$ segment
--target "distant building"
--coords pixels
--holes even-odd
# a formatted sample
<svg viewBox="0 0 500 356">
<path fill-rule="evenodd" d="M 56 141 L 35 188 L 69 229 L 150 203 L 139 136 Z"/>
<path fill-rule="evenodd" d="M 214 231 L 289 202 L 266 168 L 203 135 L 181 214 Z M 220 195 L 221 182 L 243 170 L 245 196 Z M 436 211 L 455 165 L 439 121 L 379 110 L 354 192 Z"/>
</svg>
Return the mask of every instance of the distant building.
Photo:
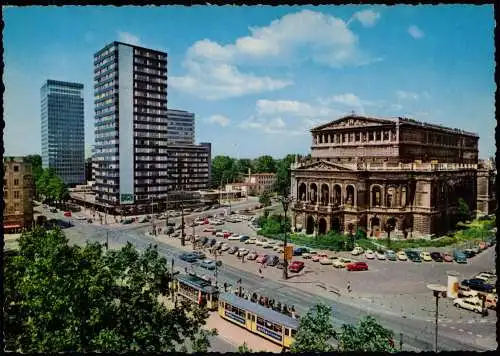
<svg viewBox="0 0 500 356">
<path fill-rule="evenodd" d="M 3 226 L 5 232 L 17 232 L 25 228 L 31 228 L 33 223 L 33 201 L 34 185 L 32 173 L 32 166 L 22 157 L 4 157 L 4 180 L 3 184 L 4 200 L 4 215 Z"/>
<path fill-rule="evenodd" d="M 276 177 L 275 173 L 255 173 L 251 174 L 245 179 L 245 183 L 249 184 L 248 191 L 250 195 L 261 195 L 266 192 L 271 192 L 276 182 Z"/>
<path fill-rule="evenodd" d="M 167 111 L 168 130 L 167 131 L 167 140 L 168 144 L 176 144 L 193 145 L 195 142 L 195 114 L 186 111 L 169 109 Z"/>
<path fill-rule="evenodd" d="M 209 187 L 211 174 L 211 143 L 202 143 L 199 145 L 169 145 L 167 149 L 167 167 L 168 191 L 191 191 L 207 189 Z"/>
<path fill-rule="evenodd" d="M 41 127 L 42 161 L 43 168 L 53 168 L 58 176 L 68 185 L 82 184 L 85 180 L 84 114 L 83 84 L 51 80 L 47 80 L 41 88 Z"/>
<path fill-rule="evenodd" d="M 92 181 L 92 165 L 93 165 L 92 161 L 92 157 L 88 157 L 85 161 L 85 181 Z"/>
</svg>

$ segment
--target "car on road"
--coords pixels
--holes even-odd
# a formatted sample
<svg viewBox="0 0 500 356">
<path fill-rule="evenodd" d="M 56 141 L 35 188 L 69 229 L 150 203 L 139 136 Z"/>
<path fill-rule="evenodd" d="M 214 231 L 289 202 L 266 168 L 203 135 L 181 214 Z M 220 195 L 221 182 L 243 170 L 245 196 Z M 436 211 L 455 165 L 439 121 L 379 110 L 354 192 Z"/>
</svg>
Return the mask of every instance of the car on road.
<svg viewBox="0 0 500 356">
<path fill-rule="evenodd" d="M 425 251 L 423 251 L 420 253 L 420 257 L 423 261 L 428 262 L 432 261 L 433 260 L 429 252 Z"/>
<path fill-rule="evenodd" d="M 250 260 L 254 260 L 256 259 L 258 255 L 256 251 L 252 251 L 248 254 L 247 259 Z"/>
<path fill-rule="evenodd" d="M 435 261 L 436 262 L 443 262 L 443 257 L 441 253 L 439 252 L 431 252 L 430 255 L 431 259 Z"/>
<path fill-rule="evenodd" d="M 375 255 L 373 251 L 371 250 L 366 250 L 365 254 L 364 255 L 366 259 L 375 259 Z"/>
<path fill-rule="evenodd" d="M 469 259 L 475 256 L 476 254 L 476 252 L 472 249 L 464 249 L 462 252 L 465 256 L 468 260 Z"/>
<path fill-rule="evenodd" d="M 334 261 L 338 259 L 338 257 L 334 256 L 327 256 L 320 259 L 319 262 L 322 265 L 333 265 Z"/>
<path fill-rule="evenodd" d="M 191 253 L 183 253 L 179 255 L 179 258 L 184 261 L 192 263 L 198 260 L 198 258 L 195 254 Z"/>
<path fill-rule="evenodd" d="M 230 254 L 234 254 L 238 251 L 238 247 L 234 246 L 230 248 L 229 247 L 228 253 Z"/>
<path fill-rule="evenodd" d="M 83 221 L 88 219 L 84 216 L 80 215 L 77 215 L 73 217 L 77 220 Z"/>
<path fill-rule="evenodd" d="M 208 259 L 204 259 L 200 264 L 200 267 L 205 268 L 210 270 L 214 270 L 216 267 L 216 262 L 212 260 Z"/>
<path fill-rule="evenodd" d="M 222 251 L 226 251 L 229 250 L 230 246 L 226 243 L 223 243 L 221 246 L 220 250 Z"/>
<path fill-rule="evenodd" d="M 396 261 L 398 258 L 398 256 L 396 254 L 393 250 L 387 250 L 386 252 L 385 250 L 385 255 L 387 259 L 388 260 L 392 261 Z"/>
<path fill-rule="evenodd" d="M 245 248 L 239 248 L 237 255 L 240 257 L 245 256 L 249 254 L 249 250 Z"/>
<path fill-rule="evenodd" d="M 314 262 L 318 262 L 322 259 L 324 258 L 328 258 L 328 255 L 325 253 L 320 253 L 322 252 L 315 254 L 317 255 L 312 256 L 311 260 Z"/>
<path fill-rule="evenodd" d="M 148 217 L 144 216 L 145 217 L 140 218 L 138 222 L 141 223 L 145 223 L 150 221 L 150 219 Z"/>
<path fill-rule="evenodd" d="M 447 253 L 443 253 L 442 256 L 443 260 L 446 262 L 453 262 L 453 256 L 451 254 Z"/>
<path fill-rule="evenodd" d="M 194 254 L 192 255 L 198 256 L 196 257 L 200 260 L 202 260 L 206 258 L 205 252 L 204 254 L 202 251 L 194 251 L 190 253 Z"/>
<path fill-rule="evenodd" d="M 362 247 L 358 246 L 356 246 L 351 252 L 351 254 L 355 256 L 360 255 L 364 252 L 364 249 Z"/>
<path fill-rule="evenodd" d="M 368 265 L 364 262 L 354 262 L 352 263 L 348 263 L 346 266 L 346 270 L 349 271 L 361 271 L 368 270 Z"/>
<path fill-rule="evenodd" d="M 267 242 L 267 239 L 261 238 L 263 239 L 259 239 L 254 243 L 258 246 L 263 246 L 264 243 Z"/>
<path fill-rule="evenodd" d="M 246 242 L 249 238 L 250 240 L 250 237 L 245 235 L 240 235 L 240 237 L 239 241 L 242 242 Z"/>
<path fill-rule="evenodd" d="M 420 257 L 418 252 L 413 250 L 408 250 L 406 251 L 405 251 L 407 256 L 410 261 L 420 263 L 418 262 L 422 262 L 421 258 Z"/>
<path fill-rule="evenodd" d="M 72 212 L 70 211 L 64 211 L 63 215 L 66 217 L 71 217 L 72 216 Z"/>
<path fill-rule="evenodd" d="M 273 248 L 273 247 L 275 244 L 275 242 L 273 241 L 267 241 L 263 243 L 262 246 L 264 248 Z"/>
<path fill-rule="evenodd" d="M 482 313 L 486 311 L 483 309 L 481 300 L 479 298 L 475 297 L 470 297 L 468 298 L 458 298 L 454 300 L 453 304 L 456 308 L 457 307 L 470 310 L 478 313 Z"/>
<path fill-rule="evenodd" d="M 465 255 L 465 254 L 462 253 L 462 251 L 455 249 L 453 252 L 453 259 L 458 263 L 467 263 L 467 259 Z"/>
<path fill-rule="evenodd" d="M 407 261 L 408 259 L 408 258 L 407 254 L 403 251 L 399 251 L 397 254 L 398 260 L 403 261 Z"/>
<path fill-rule="evenodd" d="M 230 236 L 226 239 L 234 241 L 239 241 L 240 239 L 240 235 L 234 234 Z"/>
<path fill-rule="evenodd" d="M 289 271 L 296 273 L 299 273 L 304 267 L 305 266 L 303 261 L 292 261 L 288 267 Z"/>
<path fill-rule="evenodd" d="M 258 256 L 256 260 L 257 263 L 265 264 L 268 260 L 269 259 L 269 255 L 266 254 L 262 254 Z"/>
<path fill-rule="evenodd" d="M 256 244 L 257 240 L 255 237 L 251 237 L 245 241 L 245 244 Z"/>
<path fill-rule="evenodd" d="M 482 292 L 492 293 L 495 289 L 496 288 L 492 285 L 487 283 L 483 280 L 481 279 L 470 279 L 466 280 L 463 280 L 461 284 L 463 286 L 469 287 L 470 289 Z"/>
<path fill-rule="evenodd" d="M 214 232 L 217 230 L 213 227 L 207 227 L 203 229 L 203 232 Z"/>
<path fill-rule="evenodd" d="M 266 263 L 269 266 L 275 266 L 277 265 L 279 261 L 279 257 L 275 255 L 271 255 L 273 256 L 270 256 Z"/>
<path fill-rule="evenodd" d="M 380 250 L 375 253 L 375 254 L 378 260 L 386 260 L 386 256 L 383 251 Z"/>
</svg>

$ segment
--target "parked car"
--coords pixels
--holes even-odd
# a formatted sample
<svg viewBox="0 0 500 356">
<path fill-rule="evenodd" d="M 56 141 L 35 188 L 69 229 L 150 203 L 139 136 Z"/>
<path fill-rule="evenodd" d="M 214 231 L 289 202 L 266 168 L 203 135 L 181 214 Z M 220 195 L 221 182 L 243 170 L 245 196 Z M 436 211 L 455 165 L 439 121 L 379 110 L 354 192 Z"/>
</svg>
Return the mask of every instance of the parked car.
<svg viewBox="0 0 500 356">
<path fill-rule="evenodd" d="M 351 252 L 351 254 L 355 256 L 360 255 L 364 252 L 363 248 L 359 246 L 356 246 Z"/>
<path fill-rule="evenodd" d="M 270 256 L 266 263 L 269 266 L 276 266 L 279 262 L 279 257 L 275 255 L 271 256 Z"/>
<path fill-rule="evenodd" d="M 257 240 L 255 237 L 251 237 L 245 241 L 245 244 L 256 244 Z"/>
<path fill-rule="evenodd" d="M 230 232 L 223 232 L 223 238 L 227 239 L 228 238 L 233 234 Z"/>
<path fill-rule="evenodd" d="M 432 258 L 429 252 L 426 251 L 422 251 L 420 254 L 420 258 L 424 261 L 428 262 L 432 261 Z"/>
<path fill-rule="evenodd" d="M 387 259 L 388 260 L 392 261 L 396 261 L 398 258 L 398 256 L 396 254 L 393 250 L 387 250 L 386 252 L 385 250 L 385 255 Z"/>
<path fill-rule="evenodd" d="M 258 246 L 263 246 L 264 243 L 267 242 L 267 239 L 261 238 L 263 239 L 259 239 L 254 243 Z"/>
<path fill-rule="evenodd" d="M 240 236 L 236 234 L 234 234 L 230 236 L 227 239 L 229 240 L 238 241 L 240 240 Z"/>
<path fill-rule="evenodd" d="M 364 262 L 354 262 L 352 263 L 348 263 L 346 266 L 346 270 L 349 271 L 359 271 L 368 270 L 368 265 Z"/>
<path fill-rule="evenodd" d="M 328 258 L 328 255 L 325 253 L 318 253 L 315 255 L 311 257 L 313 258 L 311 258 L 313 262 L 318 262 L 322 259 L 324 258 Z"/>
<path fill-rule="evenodd" d="M 304 253 L 309 252 L 309 249 L 305 247 L 298 247 L 294 249 L 293 254 L 295 256 L 300 256 Z"/>
<path fill-rule="evenodd" d="M 269 259 L 269 255 L 265 254 L 261 254 L 263 255 L 259 255 L 256 260 L 257 263 L 265 264 L 268 260 Z"/>
<path fill-rule="evenodd" d="M 231 254 L 235 254 L 238 250 L 239 248 L 235 246 L 233 246 L 229 248 L 228 253 Z"/>
<path fill-rule="evenodd" d="M 410 250 L 406 250 L 408 251 L 405 251 L 407 256 L 410 261 L 415 262 L 422 262 L 422 261 L 419 255 L 416 251 Z"/>
<path fill-rule="evenodd" d="M 181 260 L 192 263 L 198 260 L 198 258 L 195 254 L 191 253 L 183 253 L 179 256 Z"/>
<path fill-rule="evenodd" d="M 453 259 L 458 263 L 467 263 L 467 259 L 465 255 L 460 250 L 456 250 L 456 248 L 453 252 Z"/>
<path fill-rule="evenodd" d="M 465 255 L 466 258 L 469 259 L 475 256 L 476 254 L 476 252 L 474 250 L 470 249 L 465 249 L 462 251 L 463 255 Z"/>
<path fill-rule="evenodd" d="M 338 257 L 330 256 L 332 257 L 326 256 L 319 260 L 319 263 L 323 265 L 331 265 L 335 262 L 334 261 L 338 259 Z"/>
<path fill-rule="evenodd" d="M 481 279 L 485 280 L 487 282 L 491 280 L 492 280 L 496 279 L 496 275 L 488 272 L 480 272 L 473 278 Z"/>
<path fill-rule="evenodd" d="M 70 217 L 72 216 L 72 212 L 70 211 L 64 211 L 63 215 L 66 217 Z"/>
<path fill-rule="evenodd" d="M 470 310 L 478 313 L 482 313 L 486 311 L 482 308 L 482 303 L 480 299 L 476 297 L 471 297 L 469 298 L 459 298 L 455 299 L 453 303 L 455 307 L 459 307 L 461 308 Z"/>
<path fill-rule="evenodd" d="M 202 251 L 194 251 L 190 253 L 194 254 L 193 255 L 197 256 L 198 259 L 202 260 L 206 258 L 205 252 L 204 254 Z"/>
<path fill-rule="evenodd" d="M 208 259 L 205 259 L 207 260 L 203 260 L 200 264 L 200 267 L 205 268 L 210 270 L 214 270 L 216 267 L 216 262 L 212 260 Z"/>
<path fill-rule="evenodd" d="M 458 297 L 476 297 L 478 294 L 478 292 L 469 288 L 469 287 L 464 286 L 460 286 L 458 290 Z"/>
<path fill-rule="evenodd" d="M 248 254 L 247 259 L 250 260 L 254 260 L 256 259 L 258 255 L 256 251 L 252 251 Z"/>
<path fill-rule="evenodd" d="M 250 240 L 250 237 L 245 235 L 240 235 L 240 242 L 246 242 L 249 238 Z"/>
<path fill-rule="evenodd" d="M 284 242 L 280 242 L 282 241 L 278 242 L 273 247 L 274 252 L 275 251 L 279 251 L 280 249 L 280 248 L 284 247 Z"/>
<path fill-rule="evenodd" d="M 309 251 L 302 254 L 302 257 L 305 259 L 311 259 L 315 254 L 316 256 L 317 252 L 313 250 L 309 250 Z"/>
<path fill-rule="evenodd" d="M 403 261 L 407 261 L 408 257 L 406 253 L 403 251 L 399 251 L 397 254 L 397 256 L 398 260 Z"/>
<path fill-rule="evenodd" d="M 375 259 L 375 255 L 373 251 L 371 250 L 366 250 L 365 255 L 364 253 L 365 258 L 370 259 Z"/>
<path fill-rule="evenodd" d="M 345 268 L 346 264 L 353 262 L 356 262 L 352 260 L 347 258 L 339 258 L 334 261 L 333 262 L 333 267 L 340 268 Z"/>
<path fill-rule="evenodd" d="M 237 255 L 240 257 L 245 256 L 249 254 L 249 250 L 245 248 L 239 248 Z"/>
<path fill-rule="evenodd" d="M 203 232 L 214 232 L 217 230 L 213 227 L 207 227 L 203 229 Z"/>
<path fill-rule="evenodd" d="M 488 294 L 486 295 L 485 304 L 486 308 L 492 309 L 496 310 L 497 306 L 498 296 L 495 294 Z"/>
<path fill-rule="evenodd" d="M 221 232 L 216 232 L 216 235 L 214 236 L 221 238 L 225 237 L 223 236 L 225 235 Z"/>
<path fill-rule="evenodd" d="M 448 253 L 444 253 L 443 252 L 442 257 L 445 262 L 453 262 L 453 256 Z"/>
<path fill-rule="evenodd" d="M 431 252 L 430 255 L 431 259 L 435 261 L 436 262 L 443 262 L 443 257 L 441 253 L 439 252 Z"/>
<path fill-rule="evenodd" d="M 484 280 L 480 279 L 471 279 L 467 280 L 463 280 L 461 284 L 464 286 L 469 287 L 470 289 L 482 292 L 492 293 L 494 291 L 495 287 L 492 285 L 485 282 Z"/>
<path fill-rule="evenodd" d="M 289 271 L 296 273 L 299 273 L 304 267 L 304 262 L 302 261 L 292 261 L 289 266 Z"/>
<path fill-rule="evenodd" d="M 222 251 L 226 251 L 229 250 L 230 246 L 226 243 L 223 243 L 221 246 L 220 250 Z"/>
</svg>

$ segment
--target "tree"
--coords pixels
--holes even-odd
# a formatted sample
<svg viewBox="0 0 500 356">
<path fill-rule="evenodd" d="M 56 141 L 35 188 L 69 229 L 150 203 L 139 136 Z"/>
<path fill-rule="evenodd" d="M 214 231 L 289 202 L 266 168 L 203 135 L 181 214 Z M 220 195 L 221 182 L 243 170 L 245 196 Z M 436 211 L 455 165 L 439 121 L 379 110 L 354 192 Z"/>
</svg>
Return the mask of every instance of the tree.
<svg viewBox="0 0 500 356">
<path fill-rule="evenodd" d="M 387 234 L 387 245 L 389 249 L 390 247 L 391 242 L 390 238 L 390 235 L 392 231 L 394 231 L 396 224 L 396 220 L 394 217 L 390 217 L 386 222 L 385 226 L 385 230 Z"/>
<path fill-rule="evenodd" d="M 276 171 L 276 163 L 272 156 L 266 155 L 257 158 L 255 164 L 255 168 L 258 173 L 275 173 Z"/>
<path fill-rule="evenodd" d="M 458 210 L 457 217 L 458 221 L 465 222 L 470 219 L 471 215 L 471 212 L 469 207 L 467 203 L 463 198 L 459 198 L 458 201 Z"/>
<path fill-rule="evenodd" d="M 274 191 L 275 191 L 282 195 L 288 195 L 290 189 L 291 179 L 291 174 L 290 167 L 293 162 L 295 162 L 295 155 L 291 154 L 287 154 L 282 160 L 277 161 L 276 166 L 277 167 L 276 172 L 276 182 L 274 187 Z"/>
<path fill-rule="evenodd" d="M 26 160 L 30 163 L 31 163 L 32 168 L 33 180 L 35 182 L 39 179 L 43 172 L 42 163 L 42 159 L 40 155 L 36 154 L 34 155 L 30 155 L 26 156 Z"/>
<path fill-rule="evenodd" d="M 345 352 L 353 351 L 360 352 L 394 352 L 393 332 L 382 327 L 373 317 L 369 316 L 360 321 L 361 322 L 357 326 L 346 324 L 342 326 L 337 338 L 340 351 Z"/>
<path fill-rule="evenodd" d="M 243 175 L 248 174 L 248 173 L 249 168 L 252 172 L 254 169 L 253 164 L 251 160 L 249 159 L 239 159 L 236 163 L 237 168 L 238 172 L 239 173 Z"/>
<path fill-rule="evenodd" d="M 237 168 L 235 164 L 235 160 L 227 156 L 216 156 L 212 161 L 212 184 L 217 187 L 222 185 L 227 182 L 231 182 L 235 181 L 238 177 Z"/>
<path fill-rule="evenodd" d="M 22 235 L 19 240 L 19 254 L 5 259 L 4 285 L 5 297 L 4 312 L 6 349 L 21 352 L 128 352 L 132 351 L 149 352 L 172 352 L 187 340 L 193 340 L 193 346 L 203 349 L 208 341 L 203 335 L 207 336 L 211 333 L 202 333 L 199 342 L 200 330 L 208 315 L 208 311 L 183 302 L 179 307 L 169 309 L 159 301 L 159 297 L 167 295 L 170 275 L 165 258 L 160 257 L 156 247 L 150 247 L 141 254 L 129 243 L 120 250 L 110 250 L 104 253 L 101 245 L 97 243 L 88 244 L 84 247 L 69 246 L 66 238 L 60 230 L 50 231 L 36 229 Z"/>
<path fill-rule="evenodd" d="M 317 304 L 310 309 L 300 320 L 294 343 L 291 346 L 291 352 L 331 352 L 335 350 L 334 346 L 332 344 L 333 339 L 336 337 L 336 332 L 333 327 L 332 322 L 332 312 L 330 307 L 324 304 Z"/>
<path fill-rule="evenodd" d="M 243 344 L 238 346 L 237 352 L 240 353 L 252 353 L 253 351 L 254 350 L 250 349 L 246 343 L 245 341 Z"/>
<path fill-rule="evenodd" d="M 259 198 L 259 203 L 263 205 L 264 207 L 269 206 L 271 205 L 271 201 L 270 196 L 267 192 L 264 192 Z"/>
</svg>

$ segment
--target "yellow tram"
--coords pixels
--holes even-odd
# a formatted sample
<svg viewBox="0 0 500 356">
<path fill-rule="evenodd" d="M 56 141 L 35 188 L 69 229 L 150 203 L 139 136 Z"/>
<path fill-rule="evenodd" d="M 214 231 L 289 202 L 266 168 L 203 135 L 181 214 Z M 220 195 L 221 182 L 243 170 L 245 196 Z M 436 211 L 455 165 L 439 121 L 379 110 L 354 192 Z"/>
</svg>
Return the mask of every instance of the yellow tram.
<svg viewBox="0 0 500 356">
<path fill-rule="evenodd" d="M 219 298 L 219 303 L 218 312 L 221 317 L 234 323 L 252 332 L 284 347 L 289 349 L 293 342 L 299 324 L 298 320 L 273 310 L 239 297 L 230 293 L 222 293 Z"/>
<path fill-rule="evenodd" d="M 217 309 L 219 293 L 218 288 L 214 286 L 212 286 L 210 282 L 195 275 L 188 274 L 190 275 L 177 275 L 175 278 L 175 288 L 177 296 L 190 302 L 196 303 L 200 305 L 205 301 L 207 309 L 215 311 Z"/>
</svg>

